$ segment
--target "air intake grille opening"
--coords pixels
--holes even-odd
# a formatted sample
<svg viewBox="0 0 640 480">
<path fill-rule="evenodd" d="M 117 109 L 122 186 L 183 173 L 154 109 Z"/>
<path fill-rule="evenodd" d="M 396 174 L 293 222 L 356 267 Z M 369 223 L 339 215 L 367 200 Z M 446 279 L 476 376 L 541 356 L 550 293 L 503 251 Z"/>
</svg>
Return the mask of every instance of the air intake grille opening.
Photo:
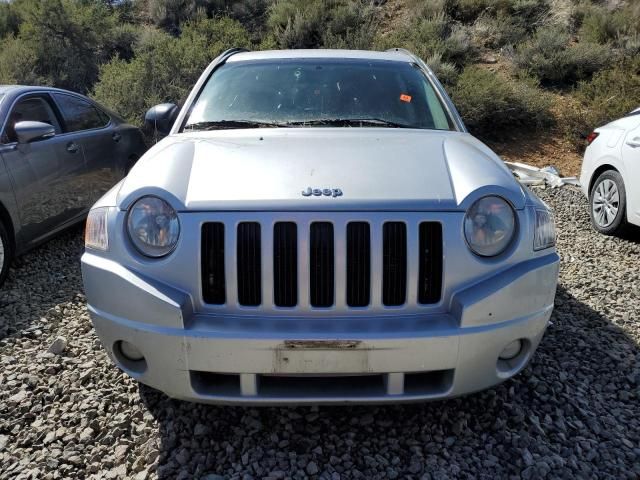
<svg viewBox="0 0 640 480">
<path fill-rule="evenodd" d="M 406 225 L 401 222 L 386 222 L 383 227 L 383 304 L 387 306 L 396 306 L 403 305 L 406 300 L 407 266 L 407 240 Z"/>
<path fill-rule="evenodd" d="M 352 222 L 347 225 L 347 304 L 351 307 L 361 307 L 368 306 L 370 302 L 370 227 L 368 223 L 364 222 Z"/>
<path fill-rule="evenodd" d="M 205 223 L 202 228 L 201 239 L 201 253 L 202 263 L 201 267 L 202 279 L 203 300 L 207 303 L 212 304 L 224 304 L 226 300 L 225 273 L 224 253 L 225 249 L 224 242 L 224 223 L 213 222 L 211 223 Z"/>
<path fill-rule="evenodd" d="M 238 287 L 238 300 L 241 305 L 246 306 L 258 306 L 261 302 L 261 237 L 260 224 L 256 222 L 245 222 L 238 224 L 237 235 L 237 265 Z"/>
<path fill-rule="evenodd" d="M 333 224 L 326 222 L 316 222 L 311 224 L 310 229 L 310 302 L 313 307 L 329 307 L 333 305 L 334 301 L 334 237 Z"/>
<path fill-rule="evenodd" d="M 442 227 L 440 223 L 434 222 L 422 222 L 419 228 L 419 267 L 418 290 L 418 302 L 422 304 L 431 304 L 439 302 L 441 297 L 442 283 L 443 252 Z"/>
<path fill-rule="evenodd" d="M 295 307 L 297 303 L 297 225 L 292 222 L 277 222 L 274 227 L 273 247 L 274 279 L 274 301 L 276 306 L 283 307 Z"/>
</svg>

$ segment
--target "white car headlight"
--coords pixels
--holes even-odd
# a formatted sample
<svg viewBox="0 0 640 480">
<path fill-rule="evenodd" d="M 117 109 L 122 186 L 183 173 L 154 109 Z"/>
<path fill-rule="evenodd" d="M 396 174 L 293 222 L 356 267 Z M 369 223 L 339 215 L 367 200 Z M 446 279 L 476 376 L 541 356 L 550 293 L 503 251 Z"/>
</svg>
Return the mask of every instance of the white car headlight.
<svg viewBox="0 0 640 480">
<path fill-rule="evenodd" d="M 109 207 L 100 207 L 90 210 L 86 221 L 85 234 L 85 247 L 104 251 L 108 250 L 109 245 L 108 238 L 108 225 L 107 223 Z"/>
<path fill-rule="evenodd" d="M 556 244 L 556 235 L 555 222 L 553 213 L 548 210 L 536 209 L 536 217 L 534 239 L 534 250 L 540 250 L 552 247 Z"/>
<path fill-rule="evenodd" d="M 141 198 L 134 203 L 129 210 L 127 218 L 127 228 L 129 236 L 136 249 L 146 256 L 157 258 L 169 254 L 175 247 L 179 238 L 180 226 L 176 211 L 166 201 L 154 196 L 147 196 Z"/>
<path fill-rule="evenodd" d="M 468 209 L 464 221 L 464 231 L 466 240 L 471 250 L 478 255 L 488 257 L 499 255 L 510 245 L 516 230 L 516 223 L 514 210 L 506 200 L 496 196 L 487 196 L 478 200 Z"/>
</svg>

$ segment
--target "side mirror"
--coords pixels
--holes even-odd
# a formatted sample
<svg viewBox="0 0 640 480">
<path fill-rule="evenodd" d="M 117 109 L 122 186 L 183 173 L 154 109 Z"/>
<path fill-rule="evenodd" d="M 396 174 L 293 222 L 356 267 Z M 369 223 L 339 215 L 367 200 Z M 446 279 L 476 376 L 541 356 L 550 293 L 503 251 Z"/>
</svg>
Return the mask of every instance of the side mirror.
<svg viewBox="0 0 640 480">
<path fill-rule="evenodd" d="M 18 143 L 27 143 L 53 137 L 55 134 L 55 130 L 53 126 L 44 122 L 32 121 L 20 121 L 15 124 L 14 127 Z"/>
<path fill-rule="evenodd" d="M 150 108 L 145 115 L 145 126 L 148 131 L 154 132 L 156 136 L 164 136 L 168 135 L 176 119 L 179 110 L 175 104 L 169 103 L 163 103 Z"/>
</svg>

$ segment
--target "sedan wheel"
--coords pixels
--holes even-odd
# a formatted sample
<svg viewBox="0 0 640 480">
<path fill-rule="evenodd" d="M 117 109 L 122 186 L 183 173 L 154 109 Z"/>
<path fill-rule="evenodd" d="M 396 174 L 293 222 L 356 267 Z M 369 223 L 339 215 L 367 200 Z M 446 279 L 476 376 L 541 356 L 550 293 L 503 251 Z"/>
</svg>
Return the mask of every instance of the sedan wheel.
<svg viewBox="0 0 640 480">
<path fill-rule="evenodd" d="M 625 205 L 626 194 L 623 180 L 620 174 L 616 171 L 611 170 L 603 173 L 599 176 L 595 183 L 590 196 L 591 212 L 591 217 L 594 228 L 602 233 L 610 235 L 620 233 L 622 229 L 626 226 L 626 218 Z"/>
<path fill-rule="evenodd" d="M 597 223 L 600 227 L 608 227 L 613 223 L 617 216 L 619 211 L 619 193 L 618 188 L 614 182 L 609 179 L 605 179 L 597 186 L 592 206 L 594 218 Z"/>
</svg>

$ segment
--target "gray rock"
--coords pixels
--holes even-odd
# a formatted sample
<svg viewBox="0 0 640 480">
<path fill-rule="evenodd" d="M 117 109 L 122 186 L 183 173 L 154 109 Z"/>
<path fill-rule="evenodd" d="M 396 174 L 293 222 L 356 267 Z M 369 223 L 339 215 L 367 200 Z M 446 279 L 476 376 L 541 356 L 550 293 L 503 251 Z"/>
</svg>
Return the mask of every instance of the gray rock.
<svg viewBox="0 0 640 480">
<path fill-rule="evenodd" d="M 55 355 L 61 355 L 65 350 L 67 346 L 67 341 L 65 337 L 59 336 L 52 342 L 47 351 Z"/>
<path fill-rule="evenodd" d="M 310 475 L 314 475 L 318 473 L 319 469 L 317 465 L 314 461 L 310 461 L 307 465 L 305 469 L 308 474 Z"/>
</svg>

